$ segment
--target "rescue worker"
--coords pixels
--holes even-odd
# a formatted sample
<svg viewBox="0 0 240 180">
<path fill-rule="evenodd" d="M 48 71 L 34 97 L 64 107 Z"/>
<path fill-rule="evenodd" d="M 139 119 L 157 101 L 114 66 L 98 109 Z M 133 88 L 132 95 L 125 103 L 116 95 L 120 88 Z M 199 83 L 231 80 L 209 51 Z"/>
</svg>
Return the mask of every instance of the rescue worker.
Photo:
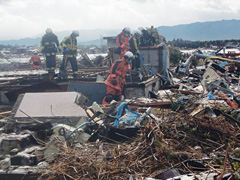
<svg viewBox="0 0 240 180">
<path fill-rule="evenodd" d="M 134 59 L 132 63 L 132 69 L 140 70 L 140 53 L 138 48 L 139 44 L 140 36 L 140 32 L 136 31 L 136 33 L 135 31 L 131 37 L 130 36 L 129 42 L 130 50 L 133 54 L 134 55 Z"/>
<path fill-rule="evenodd" d="M 60 51 L 61 49 L 58 38 L 53 32 L 52 29 L 48 28 L 46 30 L 46 35 L 45 33 L 41 40 L 41 52 L 45 55 L 46 59 L 46 67 L 49 74 L 55 74 L 56 64 L 56 53 Z"/>
<path fill-rule="evenodd" d="M 75 30 L 73 30 L 70 36 L 65 37 L 61 43 L 61 45 L 63 49 L 63 60 L 60 67 L 60 77 L 62 77 L 66 76 L 66 67 L 69 61 L 71 64 L 71 65 L 73 73 L 73 77 L 76 78 L 78 73 L 78 66 L 76 56 L 77 58 L 77 38 L 79 35 L 79 31 Z"/>
<path fill-rule="evenodd" d="M 38 57 L 38 52 L 36 51 L 34 51 L 34 54 L 31 58 L 29 62 L 30 65 L 32 62 L 32 68 L 35 69 L 39 69 L 40 67 L 41 60 L 39 56 Z"/>
<path fill-rule="evenodd" d="M 131 32 L 129 27 L 125 27 L 120 34 L 117 35 L 116 41 L 117 47 L 121 49 L 122 50 L 118 53 L 120 53 L 119 58 L 122 59 L 124 55 L 129 49 L 129 40 Z"/>
<path fill-rule="evenodd" d="M 149 45 L 153 46 L 157 44 L 159 44 L 160 40 L 159 41 L 159 36 L 158 32 L 156 28 L 153 27 L 155 26 L 151 26 L 151 28 L 147 29 L 149 36 L 150 40 Z"/>
<path fill-rule="evenodd" d="M 110 71 L 110 75 L 108 76 L 106 81 L 105 83 L 107 86 L 107 94 L 104 98 L 102 104 L 108 104 L 113 100 L 119 101 L 121 98 L 122 93 L 125 82 L 125 77 L 128 67 L 128 65 L 130 65 L 134 57 L 132 53 L 129 51 L 128 51 L 123 55 L 125 56 L 121 59 L 116 60 L 111 67 Z"/>
<path fill-rule="evenodd" d="M 147 30 L 141 27 L 137 28 L 141 31 L 140 41 L 140 45 L 141 47 L 146 46 L 151 46 L 151 39 L 150 35 L 149 35 Z"/>
</svg>

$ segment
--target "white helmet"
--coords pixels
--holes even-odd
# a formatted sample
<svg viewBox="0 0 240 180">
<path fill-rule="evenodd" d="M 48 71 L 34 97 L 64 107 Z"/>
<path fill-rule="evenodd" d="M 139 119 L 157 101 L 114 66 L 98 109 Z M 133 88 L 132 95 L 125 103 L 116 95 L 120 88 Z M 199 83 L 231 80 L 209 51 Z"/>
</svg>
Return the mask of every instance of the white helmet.
<svg viewBox="0 0 240 180">
<path fill-rule="evenodd" d="M 128 51 L 124 54 L 124 59 L 133 60 L 134 56 L 132 52 Z"/>
<path fill-rule="evenodd" d="M 139 31 L 134 31 L 133 34 L 134 35 L 138 36 L 137 37 L 141 36 L 141 32 Z"/>
<path fill-rule="evenodd" d="M 47 35 L 48 34 L 52 33 L 52 29 L 51 28 L 47 28 L 46 31 Z"/>
<path fill-rule="evenodd" d="M 38 51 L 36 50 L 34 50 L 34 54 L 38 54 Z"/>
<path fill-rule="evenodd" d="M 145 29 L 143 27 L 139 27 L 138 30 L 143 31 Z"/>
<path fill-rule="evenodd" d="M 79 36 L 79 31 L 78 30 L 74 30 L 73 29 L 72 34 L 76 36 L 76 37 Z"/>
<path fill-rule="evenodd" d="M 125 27 L 123 30 L 126 36 L 130 36 L 131 32 L 130 28 L 129 27 Z"/>
</svg>

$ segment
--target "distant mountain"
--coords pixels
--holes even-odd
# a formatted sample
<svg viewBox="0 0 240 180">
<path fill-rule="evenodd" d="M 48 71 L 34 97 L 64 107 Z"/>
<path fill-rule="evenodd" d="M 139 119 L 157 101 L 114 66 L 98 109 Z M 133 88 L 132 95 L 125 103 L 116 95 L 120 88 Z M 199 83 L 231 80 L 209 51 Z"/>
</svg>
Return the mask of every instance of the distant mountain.
<svg viewBox="0 0 240 180">
<path fill-rule="evenodd" d="M 198 22 L 189 24 L 185 24 L 173 26 L 160 26 L 157 28 L 159 33 L 165 37 L 167 41 L 171 41 L 174 39 L 180 39 L 194 41 L 200 41 L 219 40 L 223 40 L 240 39 L 240 20 L 236 20 L 235 19 L 231 20 L 212 21 L 206 22 Z"/>
<path fill-rule="evenodd" d="M 167 41 L 171 41 L 174 39 L 180 39 L 194 41 L 225 40 L 240 39 L 240 20 L 236 20 L 231 20 L 212 21 L 206 22 L 199 22 L 188 24 L 184 24 L 172 26 L 161 26 L 157 27 L 159 33 L 165 37 Z M 106 45 L 106 41 L 101 42 L 100 38 L 107 36 L 116 36 L 122 29 L 93 29 L 91 30 L 86 29 L 82 30 L 79 30 L 80 36 L 78 39 L 78 45 L 99 45 L 103 42 Z M 5 45 L 14 45 L 23 46 L 21 45 L 30 46 L 40 46 L 41 37 L 44 33 L 42 34 L 37 35 L 33 38 L 25 38 L 17 40 L 1 41 L 0 40 L 0 44 Z M 67 31 L 53 32 L 58 36 L 60 43 L 63 39 L 63 38 L 71 34 L 72 31 L 66 30 Z"/>
<path fill-rule="evenodd" d="M 78 44 L 81 45 L 100 45 L 101 43 L 101 37 L 108 36 L 116 36 L 120 31 L 121 33 L 121 29 L 96 29 L 90 30 L 84 29 L 86 30 L 79 30 L 80 36 L 78 39 Z M 43 34 L 35 36 L 34 38 L 25 38 L 17 40 L 10 40 L 0 41 L 0 45 L 13 45 L 24 46 L 22 45 L 29 46 L 40 46 L 41 37 L 43 36 L 45 32 L 43 32 Z M 54 32 L 58 37 L 59 41 L 61 42 L 65 37 L 70 35 L 72 31 L 71 30 L 68 30 L 64 31 L 58 32 Z M 106 42 L 104 41 L 102 42 L 106 44 Z"/>
<path fill-rule="evenodd" d="M 102 42 L 100 38 L 95 40 L 83 42 L 79 42 L 78 45 L 86 45 L 84 46 L 93 45 L 98 45 L 96 46 L 103 45 L 107 45 L 107 41 L 106 40 L 102 40 Z"/>
<path fill-rule="evenodd" d="M 39 46 L 41 39 L 40 37 L 36 38 L 25 38 L 17 40 L 10 40 L 0 41 L 0 44 L 3 45 L 11 45 L 15 46 L 13 45 L 21 46 L 25 45 L 26 46 Z"/>
</svg>

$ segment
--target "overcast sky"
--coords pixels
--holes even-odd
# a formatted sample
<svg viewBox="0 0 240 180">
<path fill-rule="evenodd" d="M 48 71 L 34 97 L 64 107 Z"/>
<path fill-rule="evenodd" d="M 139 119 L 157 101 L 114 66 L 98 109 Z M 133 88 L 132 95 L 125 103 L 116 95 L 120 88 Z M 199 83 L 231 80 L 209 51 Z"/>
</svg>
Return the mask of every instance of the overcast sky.
<svg viewBox="0 0 240 180">
<path fill-rule="evenodd" d="M 33 37 L 40 34 L 44 34 L 46 28 L 48 27 L 52 28 L 54 32 L 58 31 L 80 29 L 121 29 L 127 26 L 133 29 L 137 29 L 138 27 L 163 26 L 168 26 L 198 22 L 236 19 L 240 19 L 240 0 L 0 0 L 0 40 L 6 40 L 23 38 L 28 37 Z"/>
</svg>

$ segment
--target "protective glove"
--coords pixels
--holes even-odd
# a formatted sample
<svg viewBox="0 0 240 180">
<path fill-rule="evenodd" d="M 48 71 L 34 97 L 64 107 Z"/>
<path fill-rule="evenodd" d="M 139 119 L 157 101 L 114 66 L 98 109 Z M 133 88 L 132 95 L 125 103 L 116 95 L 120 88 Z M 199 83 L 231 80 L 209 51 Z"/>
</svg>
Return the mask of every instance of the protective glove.
<svg viewBox="0 0 240 180">
<path fill-rule="evenodd" d="M 127 43 L 125 44 L 123 44 L 123 49 L 128 50 L 129 48 L 129 44 Z"/>
<path fill-rule="evenodd" d="M 67 47 L 65 50 L 67 52 L 71 50 Z"/>
</svg>

